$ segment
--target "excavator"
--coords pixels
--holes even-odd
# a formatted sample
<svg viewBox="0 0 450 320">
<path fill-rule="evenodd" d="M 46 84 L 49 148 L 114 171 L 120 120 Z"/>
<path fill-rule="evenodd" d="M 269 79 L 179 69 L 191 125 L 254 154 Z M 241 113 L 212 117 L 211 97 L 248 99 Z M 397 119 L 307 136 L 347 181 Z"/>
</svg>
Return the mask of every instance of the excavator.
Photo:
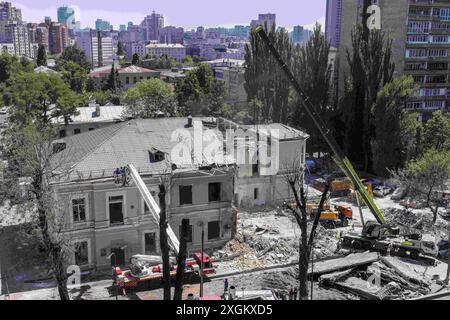
<svg viewBox="0 0 450 320">
<path fill-rule="evenodd" d="M 377 250 L 382 251 L 392 247 L 391 242 L 385 240 L 390 238 L 394 239 L 400 237 L 400 232 L 399 228 L 393 226 L 388 223 L 370 195 L 349 160 L 345 155 L 333 136 L 332 131 L 328 128 L 310 99 L 305 93 L 286 62 L 284 60 L 268 36 L 264 27 L 260 25 L 256 27 L 252 30 L 252 34 L 261 38 L 280 67 L 296 92 L 302 106 L 313 122 L 332 151 L 334 155 L 333 159 L 346 176 L 350 179 L 356 193 L 363 202 L 369 209 L 376 221 L 369 221 L 364 224 L 362 233 L 344 236 L 343 243 L 354 247 L 354 249 Z M 420 253 L 427 255 L 436 255 L 436 250 L 433 243 L 428 242 L 424 242 L 419 239 L 403 239 L 405 240 L 393 245 L 396 246 L 399 253 L 409 253 L 411 257 L 417 259 Z"/>
<path fill-rule="evenodd" d="M 131 264 L 128 270 L 123 270 L 117 266 L 114 271 L 115 275 L 116 283 L 121 290 L 125 290 L 128 288 L 135 288 L 141 283 L 147 283 L 157 280 L 163 280 L 162 267 L 162 256 L 135 255 L 131 259 Z M 150 212 L 158 225 L 160 220 L 160 209 L 141 177 L 136 168 L 130 164 L 125 167 L 122 179 L 118 184 L 128 186 L 133 179 Z M 214 274 L 216 271 L 213 265 L 212 260 L 208 254 L 204 253 L 194 253 L 192 256 L 186 259 L 185 268 L 185 275 L 189 276 L 202 271 L 203 275 Z M 168 244 L 177 258 L 179 251 L 180 243 L 171 226 L 168 223 L 167 228 Z M 171 278 L 175 278 L 177 273 L 176 266 L 176 258 L 172 257 L 170 259 L 171 268 L 170 272 Z M 201 262 L 203 259 L 203 265 Z"/>
</svg>

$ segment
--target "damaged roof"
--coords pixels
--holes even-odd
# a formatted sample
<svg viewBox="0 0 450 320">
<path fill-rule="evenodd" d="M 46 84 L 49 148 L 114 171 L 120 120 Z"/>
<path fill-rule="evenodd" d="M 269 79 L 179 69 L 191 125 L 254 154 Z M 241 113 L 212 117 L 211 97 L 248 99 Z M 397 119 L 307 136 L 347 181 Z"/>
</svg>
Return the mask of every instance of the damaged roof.
<svg viewBox="0 0 450 320">
<path fill-rule="evenodd" d="M 150 162 L 150 152 L 160 151 L 167 155 L 170 155 L 174 146 L 181 142 L 171 140 L 172 134 L 176 129 L 185 129 L 193 136 L 193 127 L 187 127 L 188 118 L 163 118 L 161 119 L 140 119 L 113 125 L 100 129 L 58 140 L 58 143 L 65 143 L 65 149 L 55 155 L 54 162 L 62 164 L 57 171 L 62 172 L 70 171 L 70 174 L 62 179 L 66 181 L 76 181 L 112 177 L 115 169 L 132 163 L 141 173 L 164 173 L 171 169 L 170 161 Z M 225 158 L 223 163 L 212 163 L 204 153 L 201 167 L 215 164 L 219 166 L 235 164 L 229 158 Z M 185 165 L 176 170 L 190 171 L 199 169 L 198 165 Z M 167 160 L 171 156 L 165 156 Z M 193 118 L 197 120 L 202 118 Z"/>
</svg>

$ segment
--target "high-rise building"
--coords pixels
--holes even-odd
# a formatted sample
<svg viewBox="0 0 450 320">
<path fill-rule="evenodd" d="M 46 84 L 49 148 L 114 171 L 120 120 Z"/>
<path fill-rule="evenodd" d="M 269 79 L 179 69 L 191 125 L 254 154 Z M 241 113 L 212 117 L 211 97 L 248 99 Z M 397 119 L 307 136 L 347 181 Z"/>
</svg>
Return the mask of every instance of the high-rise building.
<svg viewBox="0 0 450 320">
<path fill-rule="evenodd" d="M 259 25 L 267 25 L 268 30 L 271 30 L 276 23 L 276 14 L 268 13 L 264 14 L 259 14 L 258 19 L 259 20 L 252 20 L 251 23 L 251 27 L 252 29 Z"/>
<path fill-rule="evenodd" d="M 4 30 L 6 33 L 3 41 L 5 44 L 9 44 L 9 48 L 8 52 L 17 56 L 23 56 L 31 58 L 35 58 L 37 51 L 37 44 L 30 42 L 30 35 L 28 26 L 22 24 L 17 22 L 15 22 L 7 25 Z"/>
<path fill-rule="evenodd" d="M 110 22 L 101 19 L 97 19 L 95 23 L 97 32 L 98 31 L 108 31 L 112 30 L 112 26 L 111 26 Z"/>
<path fill-rule="evenodd" d="M 90 61 L 93 68 L 96 68 L 109 65 L 114 62 L 114 53 L 113 40 L 111 36 L 106 32 L 94 30 L 84 30 L 76 33 L 76 45 L 79 49 L 84 51 L 87 57 Z"/>
<path fill-rule="evenodd" d="M 49 50 L 52 54 L 59 54 L 63 52 L 66 47 L 70 45 L 68 29 L 65 25 L 55 22 L 51 22 L 48 30 Z"/>
<path fill-rule="evenodd" d="M 119 26 L 119 31 L 121 32 L 125 32 L 127 30 L 127 26 L 122 24 L 120 25 Z"/>
<path fill-rule="evenodd" d="M 326 37 L 330 43 L 331 46 L 338 49 L 340 42 L 341 25 L 342 13 L 342 0 L 327 0 L 326 15 L 326 20 L 325 31 Z"/>
<path fill-rule="evenodd" d="M 22 20 L 22 15 L 21 10 L 15 7 L 14 8 L 10 2 L 0 2 L 0 21 L 21 22 Z"/>
<path fill-rule="evenodd" d="M 150 41 L 154 40 L 159 41 L 160 31 L 164 26 L 164 18 L 162 15 L 158 14 L 153 11 L 153 13 L 152 14 L 145 17 L 140 26 L 144 31 L 145 35 L 145 39 L 146 41 Z"/>
<path fill-rule="evenodd" d="M 395 64 L 394 76 L 399 77 L 405 75 L 411 75 L 420 89 L 418 97 L 406 104 L 406 109 L 421 113 L 421 118 L 425 121 L 431 117 L 432 112 L 440 109 L 450 111 L 450 0 L 445 0 L 380 0 L 373 2 L 379 7 L 381 30 L 393 41 L 392 52 L 392 59 Z M 352 46 L 351 33 L 355 25 L 365 23 L 362 18 L 363 2 L 356 0 L 343 0 L 339 53 L 345 53 L 347 49 L 351 50 Z M 349 67 L 344 54 L 339 54 L 339 76 L 349 73 Z"/>
<path fill-rule="evenodd" d="M 159 42 L 161 43 L 176 44 L 176 43 L 183 44 L 184 30 L 183 28 L 179 27 L 168 26 L 163 28 L 160 31 Z"/>
<path fill-rule="evenodd" d="M 73 29 L 76 25 L 75 18 L 75 13 L 74 9 L 66 6 L 63 6 L 58 8 L 57 13 L 57 17 L 58 23 L 60 23 L 66 25 L 69 29 Z"/>
</svg>

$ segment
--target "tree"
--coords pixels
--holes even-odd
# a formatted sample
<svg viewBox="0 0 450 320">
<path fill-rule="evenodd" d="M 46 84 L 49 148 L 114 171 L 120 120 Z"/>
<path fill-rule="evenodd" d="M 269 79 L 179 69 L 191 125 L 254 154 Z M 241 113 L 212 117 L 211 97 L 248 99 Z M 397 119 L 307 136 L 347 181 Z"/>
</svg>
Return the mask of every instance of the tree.
<svg viewBox="0 0 450 320">
<path fill-rule="evenodd" d="M 37 65 L 40 66 L 47 66 L 47 58 L 46 47 L 42 44 L 40 44 L 38 48 L 37 61 Z"/>
<path fill-rule="evenodd" d="M 334 114 L 335 110 L 330 102 L 331 88 L 331 67 L 329 60 L 330 45 L 322 32 L 320 24 L 316 24 L 311 37 L 304 47 L 299 45 L 294 49 L 293 60 L 293 67 L 301 86 L 313 105 L 315 105 L 319 114 L 328 126 L 331 127 L 331 118 Z M 317 152 L 328 152 L 329 148 L 327 144 L 324 140 L 317 127 L 296 98 L 295 101 L 294 116 L 291 121 L 294 126 L 303 128 L 311 136 L 308 145 L 312 153 Z"/>
<path fill-rule="evenodd" d="M 257 35 L 252 34 L 250 38 L 250 42 L 246 47 L 246 53 L 245 58 L 246 62 L 245 79 L 245 89 L 248 97 L 248 101 L 258 98 L 263 104 L 261 119 L 262 123 L 276 122 L 287 123 L 290 113 L 288 109 L 289 103 L 290 82 L 286 77 L 276 61 L 272 56 L 262 39 Z M 287 32 L 282 30 L 277 30 L 274 26 L 267 34 L 283 59 L 289 66 L 291 63 L 292 49 L 292 45 Z"/>
<path fill-rule="evenodd" d="M 179 105 L 184 108 L 186 113 L 194 114 L 203 113 L 203 114 L 207 113 L 211 110 L 219 110 L 223 104 L 224 90 L 223 85 L 218 83 L 211 68 L 206 64 L 202 63 L 193 70 L 189 71 L 184 79 L 177 83 L 175 90 L 177 95 Z"/>
<path fill-rule="evenodd" d="M 107 93 L 109 92 L 101 91 L 96 91 L 92 93 L 92 97 L 96 100 L 94 101 L 101 106 L 103 106 L 107 104 L 110 100 L 110 95 Z"/>
<path fill-rule="evenodd" d="M 442 110 L 435 112 L 430 120 L 425 123 L 424 128 L 424 145 L 425 149 L 433 148 L 437 150 L 445 151 L 450 149 L 450 114 L 444 114 Z"/>
<path fill-rule="evenodd" d="M 164 296 L 164 300 L 171 300 L 171 288 L 170 265 L 169 250 L 167 229 L 168 225 L 166 210 L 166 184 L 162 181 L 159 186 L 160 217 L 160 245 L 162 257 L 163 265 L 163 278 Z"/>
<path fill-rule="evenodd" d="M 66 61 L 62 60 L 58 65 L 58 69 L 61 74 L 64 81 L 68 84 L 70 88 L 78 94 L 84 93 L 87 87 L 88 77 L 89 77 L 85 69 L 78 64 L 72 61 Z"/>
<path fill-rule="evenodd" d="M 371 143 L 374 133 L 373 121 L 371 114 L 371 108 L 376 102 L 378 91 L 386 84 L 392 80 L 395 66 L 391 61 L 392 47 L 392 40 L 386 40 L 385 34 L 379 30 L 372 30 L 367 35 L 365 27 L 357 26 L 352 33 L 352 48 L 347 50 L 347 61 L 350 67 L 350 73 L 346 79 L 344 96 L 339 111 L 342 115 L 342 122 L 345 126 L 344 141 L 343 146 L 346 153 L 355 165 L 367 171 L 372 168 L 372 160 Z"/>
<path fill-rule="evenodd" d="M 68 46 L 70 47 L 66 47 L 61 55 L 57 60 L 57 64 L 58 64 L 63 61 L 71 61 L 76 63 L 79 65 L 88 72 L 91 68 L 91 64 L 88 60 L 83 50 L 81 50 L 74 46 Z"/>
<path fill-rule="evenodd" d="M 21 72 L 33 72 L 33 66 L 29 64 L 22 63 L 16 56 L 11 55 L 7 53 L 2 53 L 0 56 L 0 83 L 5 83 L 10 80 L 12 76 L 17 74 Z"/>
<path fill-rule="evenodd" d="M 312 251 L 314 241 L 321 214 L 324 209 L 324 205 L 327 198 L 330 187 L 329 182 L 326 186 L 319 205 L 318 212 L 315 217 L 312 228 L 308 236 L 308 226 L 307 199 L 305 191 L 303 178 L 304 172 L 303 166 L 300 160 L 293 158 L 291 163 L 286 163 L 284 170 L 286 183 L 293 194 L 295 199 L 295 207 L 288 205 L 288 209 L 292 212 L 301 230 L 301 236 L 299 250 L 299 292 L 301 300 L 306 300 L 308 297 L 308 290 L 307 281 L 309 262 Z"/>
<path fill-rule="evenodd" d="M 145 59 L 149 59 L 149 67 L 153 69 L 170 69 L 175 67 L 179 64 L 178 63 L 174 58 L 165 54 L 158 57 L 156 57 L 148 55 L 145 56 Z"/>
<path fill-rule="evenodd" d="M 187 255 L 187 248 L 188 236 L 190 221 L 187 219 L 182 219 L 182 226 L 180 238 L 180 248 L 178 258 L 178 262 L 176 278 L 175 286 L 174 299 L 172 300 L 178 300 L 178 301 L 182 300 L 183 287 L 184 281 L 184 274 Z"/>
<path fill-rule="evenodd" d="M 13 77 L 10 89 L 14 108 L 10 108 L 9 128 L 2 133 L 2 142 L 3 154 L 8 163 L 7 174 L 10 185 L 17 184 L 20 177 L 29 177 L 31 181 L 27 188 L 31 197 L 22 200 L 24 204 L 33 210 L 37 227 L 32 233 L 39 242 L 41 247 L 48 256 L 48 266 L 58 285 L 58 290 L 61 300 L 69 300 L 69 296 L 66 283 L 67 278 L 66 270 L 68 243 L 62 231 L 64 227 L 60 222 L 59 212 L 61 203 L 55 196 L 51 184 L 52 179 L 58 174 L 60 162 L 54 161 L 53 154 L 53 143 L 59 126 L 53 119 L 62 117 L 66 119 L 75 114 L 79 99 L 57 75 L 42 73 L 20 73 Z"/>
<path fill-rule="evenodd" d="M 75 114 L 80 102 L 77 96 L 58 75 L 54 74 L 40 73 L 21 73 L 13 78 L 10 90 L 14 107 L 14 112 L 11 116 L 12 123 L 38 123 L 44 127 L 51 126 L 52 120 L 61 117 L 67 120 L 71 115 Z"/>
<path fill-rule="evenodd" d="M 127 107 L 126 112 L 134 118 L 154 118 L 162 112 L 165 116 L 175 116 L 177 112 L 177 102 L 175 94 L 172 88 L 168 84 L 161 80 L 157 79 L 151 79 L 147 80 L 141 81 L 127 91 L 122 98 L 122 100 Z"/>
<path fill-rule="evenodd" d="M 432 149 L 426 152 L 421 158 L 409 162 L 405 169 L 394 174 L 394 178 L 398 183 L 407 188 L 409 194 L 419 200 L 423 200 L 431 211 L 433 215 L 433 223 L 437 222 L 437 216 L 439 208 L 442 204 L 442 196 L 441 191 L 446 189 L 446 184 L 450 176 L 450 150 L 438 151 L 440 150 Z"/>
<path fill-rule="evenodd" d="M 407 100 L 413 97 L 416 90 L 412 76 L 395 79 L 384 86 L 380 91 L 376 102 L 372 109 L 373 124 L 376 129 L 372 143 L 373 165 L 373 169 L 375 173 L 381 176 L 388 176 L 390 168 L 396 170 L 402 167 L 408 158 L 408 142 L 415 138 L 410 131 L 410 123 L 405 121 L 408 114 L 404 107 Z M 404 128 L 407 123 L 409 126 Z"/>
<path fill-rule="evenodd" d="M 119 56 L 123 56 L 124 54 L 124 46 L 122 42 L 123 41 L 118 41 L 117 48 L 117 55 Z"/>
<path fill-rule="evenodd" d="M 223 81 L 219 81 L 214 79 L 211 84 L 208 92 L 203 99 L 205 103 L 204 104 L 205 108 L 204 108 L 202 113 L 204 116 L 215 115 L 221 115 L 221 110 L 224 105 L 226 92 L 225 91 L 225 85 Z"/>
<path fill-rule="evenodd" d="M 132 65 L 136 65 L 136 66 L 140 64 L 140 57 L 138 53 L 134 53 L 132 57 Z"/>
<path fill-rule="evenodd" d="M 182 60 L 182 64 L 185 66 L 194 66 L 195 63 L 192 57 L 188 55 L 189 56 L 187 56 Z"/>
<path fill-rule="evenodd" d="M 108 90 L 112 92 L 113 93 L 117 93 L 117 91 L 122 87 L 121 83 L 118 70 L 116 69 L 114 65 L 112 65 L 111 70 L 111 71 L 103 86 L 103 90 Z"/>
</svg>

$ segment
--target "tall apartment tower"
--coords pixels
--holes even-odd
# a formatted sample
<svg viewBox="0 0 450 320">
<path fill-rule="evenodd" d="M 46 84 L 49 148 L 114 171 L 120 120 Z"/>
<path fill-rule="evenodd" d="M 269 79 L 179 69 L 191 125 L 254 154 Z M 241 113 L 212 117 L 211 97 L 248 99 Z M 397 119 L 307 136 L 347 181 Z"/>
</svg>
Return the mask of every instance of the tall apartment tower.
<svg viewBox="0 0 450 320">
<path fill-rule="evenodd" d="M 21 9 L 18 9 L 12 6 L 13 5 L 9 2 L 0 2 L 0 21 L 16 21 L 21 22 L 22 20 L 22 16 Z"/>
<path fill-rule="evenodd" d="M 143 28 L 145 35 L 145 40 L 148 41 L 159 41 L 160 37 L 160 32 L 161 30 L 164 26 L 164 18 L 162 15 L 158 14 L 153 11 L 153 13 L 152 14 L 145 17 L 140 26 Z"/>
<path fill-rule="evenodd" d="M 91 61 L 92 68 L 96 68 L 109 65 L 114 62 L 114 57 L 113 42 L 112 37 L 105 32 L 96 30 L 90 30 L 88 31 L 81 31 L 76 33 L 76 45 L 79 49 L 84 51 L 87 58 Z"/>
<path fill-rule="evenodd" d="M 342 17 L 342 0 L 327 0 L 326 9 L 326 20 L 325 31 L 326 37 L 330 43 L 331 47 L 338 48 L 340 43 L 341 21 Z"/>
<path fill-rule="evenodd" d="M 399 77 L 405 75 L 411 75 L 420 88 L 419 97 L 407 103 L 406 108 L 411 111 L 420 113 L 420 118 L 424 121 L 428 120 L 433 112 L 440 109 L 450 111 L 450 0 L 371 0 L 370 3 L 378 5 L 380 14 L 380 27 L 393 42 L 392 51 L 392 58 L 396 66 L 394 76 Z M 351 50 L 351 34 L 356 24 L 363 24 L 363 4 L 369 0 L 342 0 L 342 14 L 340 36 L 340 41 L 338 49 L 339 69 L 339 75 L 342 81 L 343 74 L 349 74 L 349 68 L 346 58 L 346 50 Z"/>
<path fill-rule="evenodd" d="M 63 52 L 65 48 L 69 45 L 69 35 L 67 26 L 55 22 L 51 22 L 48 33 L 49 45 L 49 51 L 53 54 L 59 54 Z"/>
<path fill-rule="evenodd" d="M 15 22 L 7 25 L 5 30 L 6 32 L 5 43 L 10 43 L 11 47 L 10 53 L 19 56 L 23 56 L 31 58 L 35 58 L 37 51 L 37 45 L 31 42 L 31 40 L 28 26 Z"/>
<path fill-rule="evenodd" d="M 67 6 L 63 6 L 58 8 L 57 13 L 58 23 L 65 25 L 70 29 L 72 29 L 76 27 L 75 17 L 75 13 L 74 9 Z"/>
<path fill-rule="evenodd" d="M 269 30 L 271 30 L 276 23 L 276 14 L 268 13 L 264 14 L 259 14 L 258 16 L 258 20 L 252 20 L 250 25 L 252 29 L 256 27 L 258 25 L 263 25 L 267 24 L 268 31 Z"/>
<path fill-rule="evenodd" d="M 427 121 L 431 116 L 431 112 L 441 109 L 443 110 L 450 111 L 450 0 L 437 0 L 425 2 L 416 0 L 409 3 L 404 69 L 405 74 L 413 76 L 416 83 L 420 86 L 419 97 L 413 101 L 407 102 L 407 109 L 421 112 L 422 116 L 422 120 Z"/>
</svg>

